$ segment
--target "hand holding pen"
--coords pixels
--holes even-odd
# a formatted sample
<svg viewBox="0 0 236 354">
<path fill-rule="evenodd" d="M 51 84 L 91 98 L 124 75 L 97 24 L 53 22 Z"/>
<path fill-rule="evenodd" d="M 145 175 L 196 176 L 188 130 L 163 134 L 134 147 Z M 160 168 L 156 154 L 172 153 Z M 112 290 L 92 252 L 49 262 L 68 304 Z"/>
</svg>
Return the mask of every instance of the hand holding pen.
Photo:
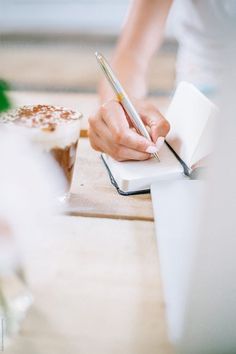
<svg viewBox="0 0 236 354">
<path fill-rule="evenodd" d="M 143 160 L 148 159 L 153 155 L 158 159 L 157 153 L 164 141 L 164 137 L 169 132 L 169 124 L 153 104 L 146 100 L 133 101 L 131 102 L 124 90 L 115 76 L 109 65 L 101 54 L 96 54 L 97 58 L 109 82 L 115 93 L 116 99 L 109 101 L 100 108 L 96 114 L 89 119 L 89 135 L 91 144 L 94 149 L 105 152 L 117 160 L 121 161 L 128 160 Z M 146 127 L 149 127 L 148 131 Z"/>
</svg>

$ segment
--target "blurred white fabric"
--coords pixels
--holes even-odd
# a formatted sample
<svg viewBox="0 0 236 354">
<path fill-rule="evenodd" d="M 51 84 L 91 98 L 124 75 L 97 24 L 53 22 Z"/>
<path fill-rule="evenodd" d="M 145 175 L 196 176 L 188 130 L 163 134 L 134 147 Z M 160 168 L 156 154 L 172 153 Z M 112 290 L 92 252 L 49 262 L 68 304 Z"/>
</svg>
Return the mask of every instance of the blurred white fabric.
<svg viewBox="0 0 236 354">
<path fill-rule="evenodd" d="M 179 43 L 179 47 L 176 66 L 176 79 L 177 83 L 183 80 L 189 81 L 196 85 L 201 90 L 207 93 L 216 91 L 219 87 L 222 77 L 224 69 L 225 61 L 219 54 L 224 52 L 226 57 L 235 56 L 236 50 L 235 32 L 236 28 L 236 2 L 233 0 L 220 1 L 214 0 L 176 0 L 173 10 L 173 15 L 175 14 L 174 30 L 175 36 Z"/>
<path fill-rule="evenodd" d="M 53 159 L 35 146 L 25 137 L 20 136 L 13 126 L 6 127 L 2 124 L 0 128 L 0 224 L 0 316 L 5 325 L 5 330 L 3 334 L 5 345 L 9 343 L 12 336 L 17 333 L 29 307 L 31 306 L 33 297 L 22 280 L 22 265 L 25 265 L 24 255 L 31 250 L 38 247 L 38 237 L 41 233 L 46 238 L 50 237 L 50 231 L 46 232 L 45 222 L 58 210 L 58 197 L 65 189 L 63 175 Z"/>
<path fill-rule="evenodd" d="M 0 213 L 1 219 L 9 225 L 10 231 L 20 249 L 29 238 L 34 238 L 43 223 L 43 220 L 48 217 L 57 210 L 58 204 L 58 198 L 65 190 L 65 183 L 63 175 L 53 158 L 39 149 L 24 137 L 21 136 L 12 128 L 1 126 L 0 133 L 0 164 L 1 168 L 0 179 Z M 1 249 L 8 250 L 10 259 L 12 256 L 10 250 L 15 253 L 14 247 L 11 247 L 5 235 L 4 239 L 0 237 L 0 242 L 2 241 Z M 3 268 L 6 263 L 7 252 L 2 252 Z M 0 267 L 1 265 L 1 252 L 0 254 Z"/>
</svg>

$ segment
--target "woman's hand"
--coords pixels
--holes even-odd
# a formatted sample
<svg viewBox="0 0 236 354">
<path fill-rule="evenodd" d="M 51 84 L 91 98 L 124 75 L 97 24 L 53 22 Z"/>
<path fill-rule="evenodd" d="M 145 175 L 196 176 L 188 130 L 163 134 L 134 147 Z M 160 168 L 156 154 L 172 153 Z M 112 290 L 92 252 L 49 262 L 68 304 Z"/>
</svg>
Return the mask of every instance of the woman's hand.
<svg viewBox="0 0 236 354">
<path fill-rule="evenodd" d="M 162 43 L 166 20 L 173 0 L 157 0 L 153 1 L 139 0 L 134 0 L 131 6 L 123 28 L 122 33 L 118 41 L 111 63 L 115 74 L 129 96 L 139 98 L 134 104 L 144 123 L 149 128 L 152 141 L 151 142 L 136 132 L 120 104 L 116 100 L 107 101 L 114 97 L 114 93 L 109 84 L 104 79 L 100 87 L 99 94 L 101 102 L 108 102 L 103 104 L 96 114 L 89 118 L 89 136 L 92 147 L 96 150 L 105 152 L 117 160 L 121 161 L 128 160 L 144 160 L 150 158 L 151 154 L 158 151 L 163 143 L 165 137 L 169 130 L 169 124 L 154 105 L 142 98 L 147 94 L 147 84 L 146 79 L 150 61 L 156 51 Z"/>
<path fill-rule="evenodd" d="M 134 104 L 144 123 L 149 129 L 152 142 L 151 142 L 136 132 L 122 107 L 118 101 L 111 100 L 101 106 L 97 113 L 89 118 L 89 137 L 91 145 L 95 150 L 107 153 L 115 159 L 119 161 L 132 160 L 145 160 L 150 158 L 151 154 L 159 151 L 170 128 L 168 121 L 163 116 L 153 104 L 146 100 L 137 100 Z"/>
</svg>

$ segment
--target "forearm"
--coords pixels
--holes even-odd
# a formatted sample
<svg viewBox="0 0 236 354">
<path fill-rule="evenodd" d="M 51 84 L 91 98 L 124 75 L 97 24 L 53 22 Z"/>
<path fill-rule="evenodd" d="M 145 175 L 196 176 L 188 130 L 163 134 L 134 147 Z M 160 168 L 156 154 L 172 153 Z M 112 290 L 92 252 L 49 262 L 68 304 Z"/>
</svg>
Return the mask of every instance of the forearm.
<svg viewBox="0 0 236 354">
<path fill-rule="evenodd" d="M 136 67 L 137 66 L 145 74 L 150 60 L 155 52 L 160 46 L 162 42 L 166 19 L 172 2 L 172 0 L 133 0 L 116 49 L 114 55 L 113 62 L 115 63 L 124 60 L 131 63 Z"/>
<path fill-rule="evenodd" d="M 158 49 L 162 42 L 166 19 L 173 0 L 133 0 L 121 34 L 112 59 L 112 65 L 119 78 L 129 93 L 137 97 L 142 97 L 145 93 L 145 80 L 150 61 L 155 51 Z M 106 100 L 112 93 L 106 83 L 103 83 L 100 91 L 102 101 Z"/>
</svg>

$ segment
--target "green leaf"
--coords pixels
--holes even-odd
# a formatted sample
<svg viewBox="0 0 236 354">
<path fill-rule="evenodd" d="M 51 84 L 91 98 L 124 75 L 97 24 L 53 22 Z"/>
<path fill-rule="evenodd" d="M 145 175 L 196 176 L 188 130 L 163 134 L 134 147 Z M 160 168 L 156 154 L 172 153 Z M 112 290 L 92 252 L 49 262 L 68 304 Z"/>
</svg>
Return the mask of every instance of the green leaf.
<svg viewBox="0 0 236 354">
<path fill-rule="evenodd" d="M 6 111 L 11 108 L 11 103 L 8 97 L 6 92 L 9 88 L 8 84 L 5 81 L 1 80 L 0 81 L 0 112 Z"/>
</svg>

